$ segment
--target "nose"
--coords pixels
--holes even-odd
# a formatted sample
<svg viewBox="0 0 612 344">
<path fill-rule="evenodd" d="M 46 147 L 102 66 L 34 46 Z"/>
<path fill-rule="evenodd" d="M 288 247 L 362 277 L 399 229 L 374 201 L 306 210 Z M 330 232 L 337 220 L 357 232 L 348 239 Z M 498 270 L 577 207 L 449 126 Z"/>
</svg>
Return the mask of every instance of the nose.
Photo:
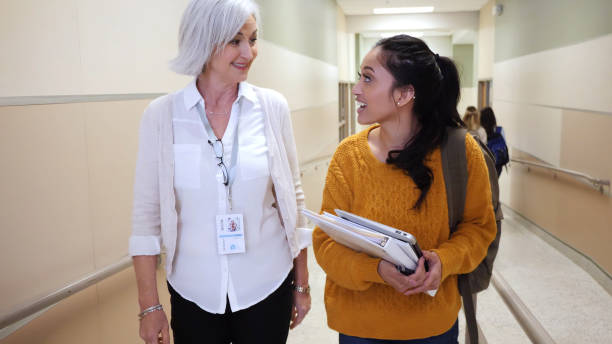
<svg viewBox="0 0 612 344">
<path fill-rule="evenodd" d="M 241 57 L 250 60 L 253 58 L 253 51 L 254 47 L 250 46 L 247 41 L 246 44 L 242 44 L 241 47 Z"/>
<path fill-rule="evenodd" d="M 359 82 L 355 84 L 352 89 L 352 94 L 356 96 L 360 94 L 361 94 L 361 89 L 360 84 Z"/>
</svg>

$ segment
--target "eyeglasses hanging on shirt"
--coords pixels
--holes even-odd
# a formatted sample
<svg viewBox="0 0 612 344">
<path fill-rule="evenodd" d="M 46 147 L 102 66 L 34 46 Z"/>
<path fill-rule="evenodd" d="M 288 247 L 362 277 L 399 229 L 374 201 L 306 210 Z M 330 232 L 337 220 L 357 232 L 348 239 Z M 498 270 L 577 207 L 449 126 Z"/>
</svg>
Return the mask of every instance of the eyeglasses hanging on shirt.
<svg viewBox="0 0 612 344">
<path fill-rule="evenodd" d="M 232 209 L 232 201 L 231 186 L 235 178 L 236 172 L 236 166 L 238 154 L 239 144 L 238 140 L 239 116 L 236 120 L 236 126 L 234 132 L 234 137 L 232 146 L 231 161 L 229 167 L 226 165 L 223 159 L 224 153 L 224 147 L 221 139 L 217 138 L 206 116 L 201 101 L 196 105 L 203 124 L 208 136 L 208 142 L 212 149 L 218 161 L 217 165 L 220 169 L 223 177 L 223 183 L 226 187 L 227 194 L 230 210 Z"/>
<path fill-rule="evenodd" d="M 223 146 L 222 140 L 218 139 L 214 140 L 215 141 L 208 140 L 209 145 L 212 147 L 216 157 L 219 161 L 217 165 L 221 170 L 223 177 L 223 184 L 227 186 L 229 182 L 229 176 L 227 168 L 223 160 L 224 147 Z"/>
</svg>

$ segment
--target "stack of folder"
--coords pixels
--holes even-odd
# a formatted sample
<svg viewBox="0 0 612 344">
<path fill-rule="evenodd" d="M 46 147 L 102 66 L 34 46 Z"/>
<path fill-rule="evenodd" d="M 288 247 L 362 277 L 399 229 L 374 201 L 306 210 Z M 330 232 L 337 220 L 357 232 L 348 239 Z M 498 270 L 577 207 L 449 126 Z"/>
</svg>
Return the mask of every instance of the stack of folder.
<svg viewBox="0 0 612 344">
<path fill-rule="evenodd" d="M 335 241 L 356 251 L 365 253 L 371 256 L 381 258 L 395 265 L 402 274 L 409 275 L 416 270 L 419 258 L 422 257 L 422 252 L 414 236 L 409 233 L 339 209 L 334 210 L 337 216 L 323 211 L 321 215 L 306 209 L 301 212 Z M 433 290 L 427 293 L 433 297 L 437 291 Z"/>
</svg>

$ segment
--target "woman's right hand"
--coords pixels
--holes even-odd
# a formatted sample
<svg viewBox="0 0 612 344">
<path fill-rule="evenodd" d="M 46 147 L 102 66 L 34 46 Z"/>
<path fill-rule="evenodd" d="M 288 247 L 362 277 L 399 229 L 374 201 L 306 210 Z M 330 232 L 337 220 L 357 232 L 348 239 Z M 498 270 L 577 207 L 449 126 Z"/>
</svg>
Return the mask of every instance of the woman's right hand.
<svg viewBox="0 0 612 344">
<path fill-rule="evenodd" d="M 146 344 L 170 344 L 169 323 L 164 310 L 158 310 L 145 315 L 141 321 L 140 319 L 140 337 L 144 340 Z"/>
</svg>

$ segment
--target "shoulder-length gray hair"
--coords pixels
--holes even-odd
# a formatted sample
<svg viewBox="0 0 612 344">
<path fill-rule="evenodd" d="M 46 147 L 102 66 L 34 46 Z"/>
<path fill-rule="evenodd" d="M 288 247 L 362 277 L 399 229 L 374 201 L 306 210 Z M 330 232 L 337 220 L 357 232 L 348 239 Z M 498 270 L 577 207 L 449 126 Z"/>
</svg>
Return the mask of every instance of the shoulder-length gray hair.
<svg viewBox="0 0 612 344">
<path fill-rule="evenodd" d="M 179 47 L 178 56 L 170 61 L 170 68 L 180 74 L 196 76 L 203 72 L 207 63 L 213 52 L 221 53 L 223 47 L 231 41 L 239 31 L 249 17 L 253 15 L 259 24 L 259 12 L 257 4 L 251 0 L 192 0 L 187 7 L 182 18 L 179 30 Z"/>
</svg>

